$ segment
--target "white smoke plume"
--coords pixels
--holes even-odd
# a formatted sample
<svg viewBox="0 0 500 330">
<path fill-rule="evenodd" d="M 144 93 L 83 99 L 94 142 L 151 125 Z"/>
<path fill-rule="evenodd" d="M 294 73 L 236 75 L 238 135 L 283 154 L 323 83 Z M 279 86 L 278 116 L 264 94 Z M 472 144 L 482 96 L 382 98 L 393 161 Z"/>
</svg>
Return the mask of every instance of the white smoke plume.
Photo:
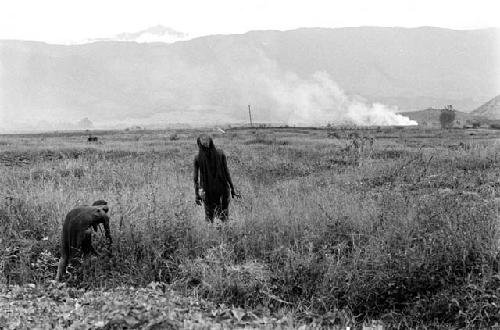
<svg viewBox="0 0 500 330">
<path fill-rule="evenodd" d="M 411 120 L 407 117 L 396 113 L 397 108 L 391 108 L 379 103 L 375 103 L 370 105 L 353 97 L 347 95 L 325 72 L 317 72 L 309 79 L 301 79 L 296 74 L 288 73 L 279 79 L 272 78 L 268 76 L 263 79 L 267 86 L 270 95 L 273 100 L 281 118 L 286 120 L 289 124 L 302 125 L 324 125 L 328 123 L 337 124 L 352 124 L 362 126 L 373 126 L 398 125 L 402 126 L 417 125 L 416 121 Z"/>
</svg>

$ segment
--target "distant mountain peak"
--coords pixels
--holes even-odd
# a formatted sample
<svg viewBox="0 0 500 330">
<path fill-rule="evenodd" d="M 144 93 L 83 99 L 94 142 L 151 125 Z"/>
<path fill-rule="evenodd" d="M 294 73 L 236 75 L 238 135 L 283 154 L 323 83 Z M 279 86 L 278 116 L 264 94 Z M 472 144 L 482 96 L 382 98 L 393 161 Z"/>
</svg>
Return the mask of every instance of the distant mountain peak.
<svg viewBox="0 0 500 330">
<path fill-rule="evenodd" d="M 156 42 L 171 43 L 190 39 L 189 35 L 185 33 L 177 31 L 172 28 L 161 25 L 157 25 L 135 32 L 127 32 L 121 33 L 113 37 L 109 38 L 100 38 L 87 40 L 87 42 L 104 41 L 119 41 L 132 42 L 145 43 Z"/>
<path fill-rule="evenodd" d="M 496 119 L 500 119 L 500 95 L 496 96 L 479 107 L 472 112 L 473 114 L 478 115 L 485 116 L 489 118 Z"/>
<path fill-rule="evenodd" d="M 121 41 L 151 42 L 165 42 L 169 43 L 181 40 L 186 40 L 189 36 L 185 33 L 177 31 L 169 27 L 166 27 L 162 25 L 156 25 L 142 30 L 137 32 L 127 33 L 122 33 L 117 35 L 114 39 Z"/>
</svg>

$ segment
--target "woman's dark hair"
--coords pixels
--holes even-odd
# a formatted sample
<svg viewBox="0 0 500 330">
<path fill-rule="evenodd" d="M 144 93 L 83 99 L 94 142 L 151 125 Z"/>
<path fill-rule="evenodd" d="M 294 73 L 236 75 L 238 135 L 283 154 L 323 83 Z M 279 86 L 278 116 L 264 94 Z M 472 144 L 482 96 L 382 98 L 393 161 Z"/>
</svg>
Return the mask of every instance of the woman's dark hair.
<svg viewBox="0 0 500 330">
<path fill-rule="evenodd" d="M 217 158 L 216 149 L 214 145 L 213 140 L 210 136 L 206 135 L 200 135 L 197 139 L 197 144 L 199 148 L 198 156 L 198 160 L 200 164 L 205 164 L 209 173 L 211 177 L 215 178 L 217 174 Z"/>
</svg>

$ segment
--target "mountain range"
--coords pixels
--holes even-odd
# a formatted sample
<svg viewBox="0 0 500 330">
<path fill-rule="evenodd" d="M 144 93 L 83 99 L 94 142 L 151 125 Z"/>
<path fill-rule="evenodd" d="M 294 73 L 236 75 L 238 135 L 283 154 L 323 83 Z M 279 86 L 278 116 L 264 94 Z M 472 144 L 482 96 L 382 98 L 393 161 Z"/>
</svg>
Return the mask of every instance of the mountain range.
<svg viewBox="0 0 500 330">
<path fill-rule="evenodd" d="M 30 41 L 0 40 L 0 128 L 38 127 L 42 124 L 56 127 L 88 117 L 96 127 L 137 124 L 192 123 L 224 123 L 246 121 L 250 103 L 255 121 L 306 122 L 314 119 L 316 123 L 342 121 L 347 119 L 356 121 L 362 112 L 371 112 L 362 122 L 367 124 L 381 112 L 409 111 L 452 104 L 458 110 L 469 112 L 499 93 L 500 89 L 500 29 L 464 30 L 460 31 L 429 27 L 404 28 L 360 27 L 356 28 L 305 28 L 288 31 L 256 31 L 235 35 L 215 35 L 170 43 L 144 43 L 108 40 L 78 45 L 56 45 Z M 144 33 L 122 35 L 120 40 L 133 40 Z"/>
</svg>

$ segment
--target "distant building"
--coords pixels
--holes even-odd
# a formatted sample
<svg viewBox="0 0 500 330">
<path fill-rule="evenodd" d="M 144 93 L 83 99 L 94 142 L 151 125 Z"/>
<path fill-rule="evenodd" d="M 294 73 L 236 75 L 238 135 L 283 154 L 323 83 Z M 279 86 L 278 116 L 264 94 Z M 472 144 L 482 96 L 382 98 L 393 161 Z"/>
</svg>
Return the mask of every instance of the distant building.
<svg viewBox="0 0 500 330">
<path fill-rule="evenodd" d="M 419 126 L 427 128 L 438 128 L 440 127 L 440 123 L 435 121 L 423 121 L 423 122 L 418 124 Z"/>
</svg>

